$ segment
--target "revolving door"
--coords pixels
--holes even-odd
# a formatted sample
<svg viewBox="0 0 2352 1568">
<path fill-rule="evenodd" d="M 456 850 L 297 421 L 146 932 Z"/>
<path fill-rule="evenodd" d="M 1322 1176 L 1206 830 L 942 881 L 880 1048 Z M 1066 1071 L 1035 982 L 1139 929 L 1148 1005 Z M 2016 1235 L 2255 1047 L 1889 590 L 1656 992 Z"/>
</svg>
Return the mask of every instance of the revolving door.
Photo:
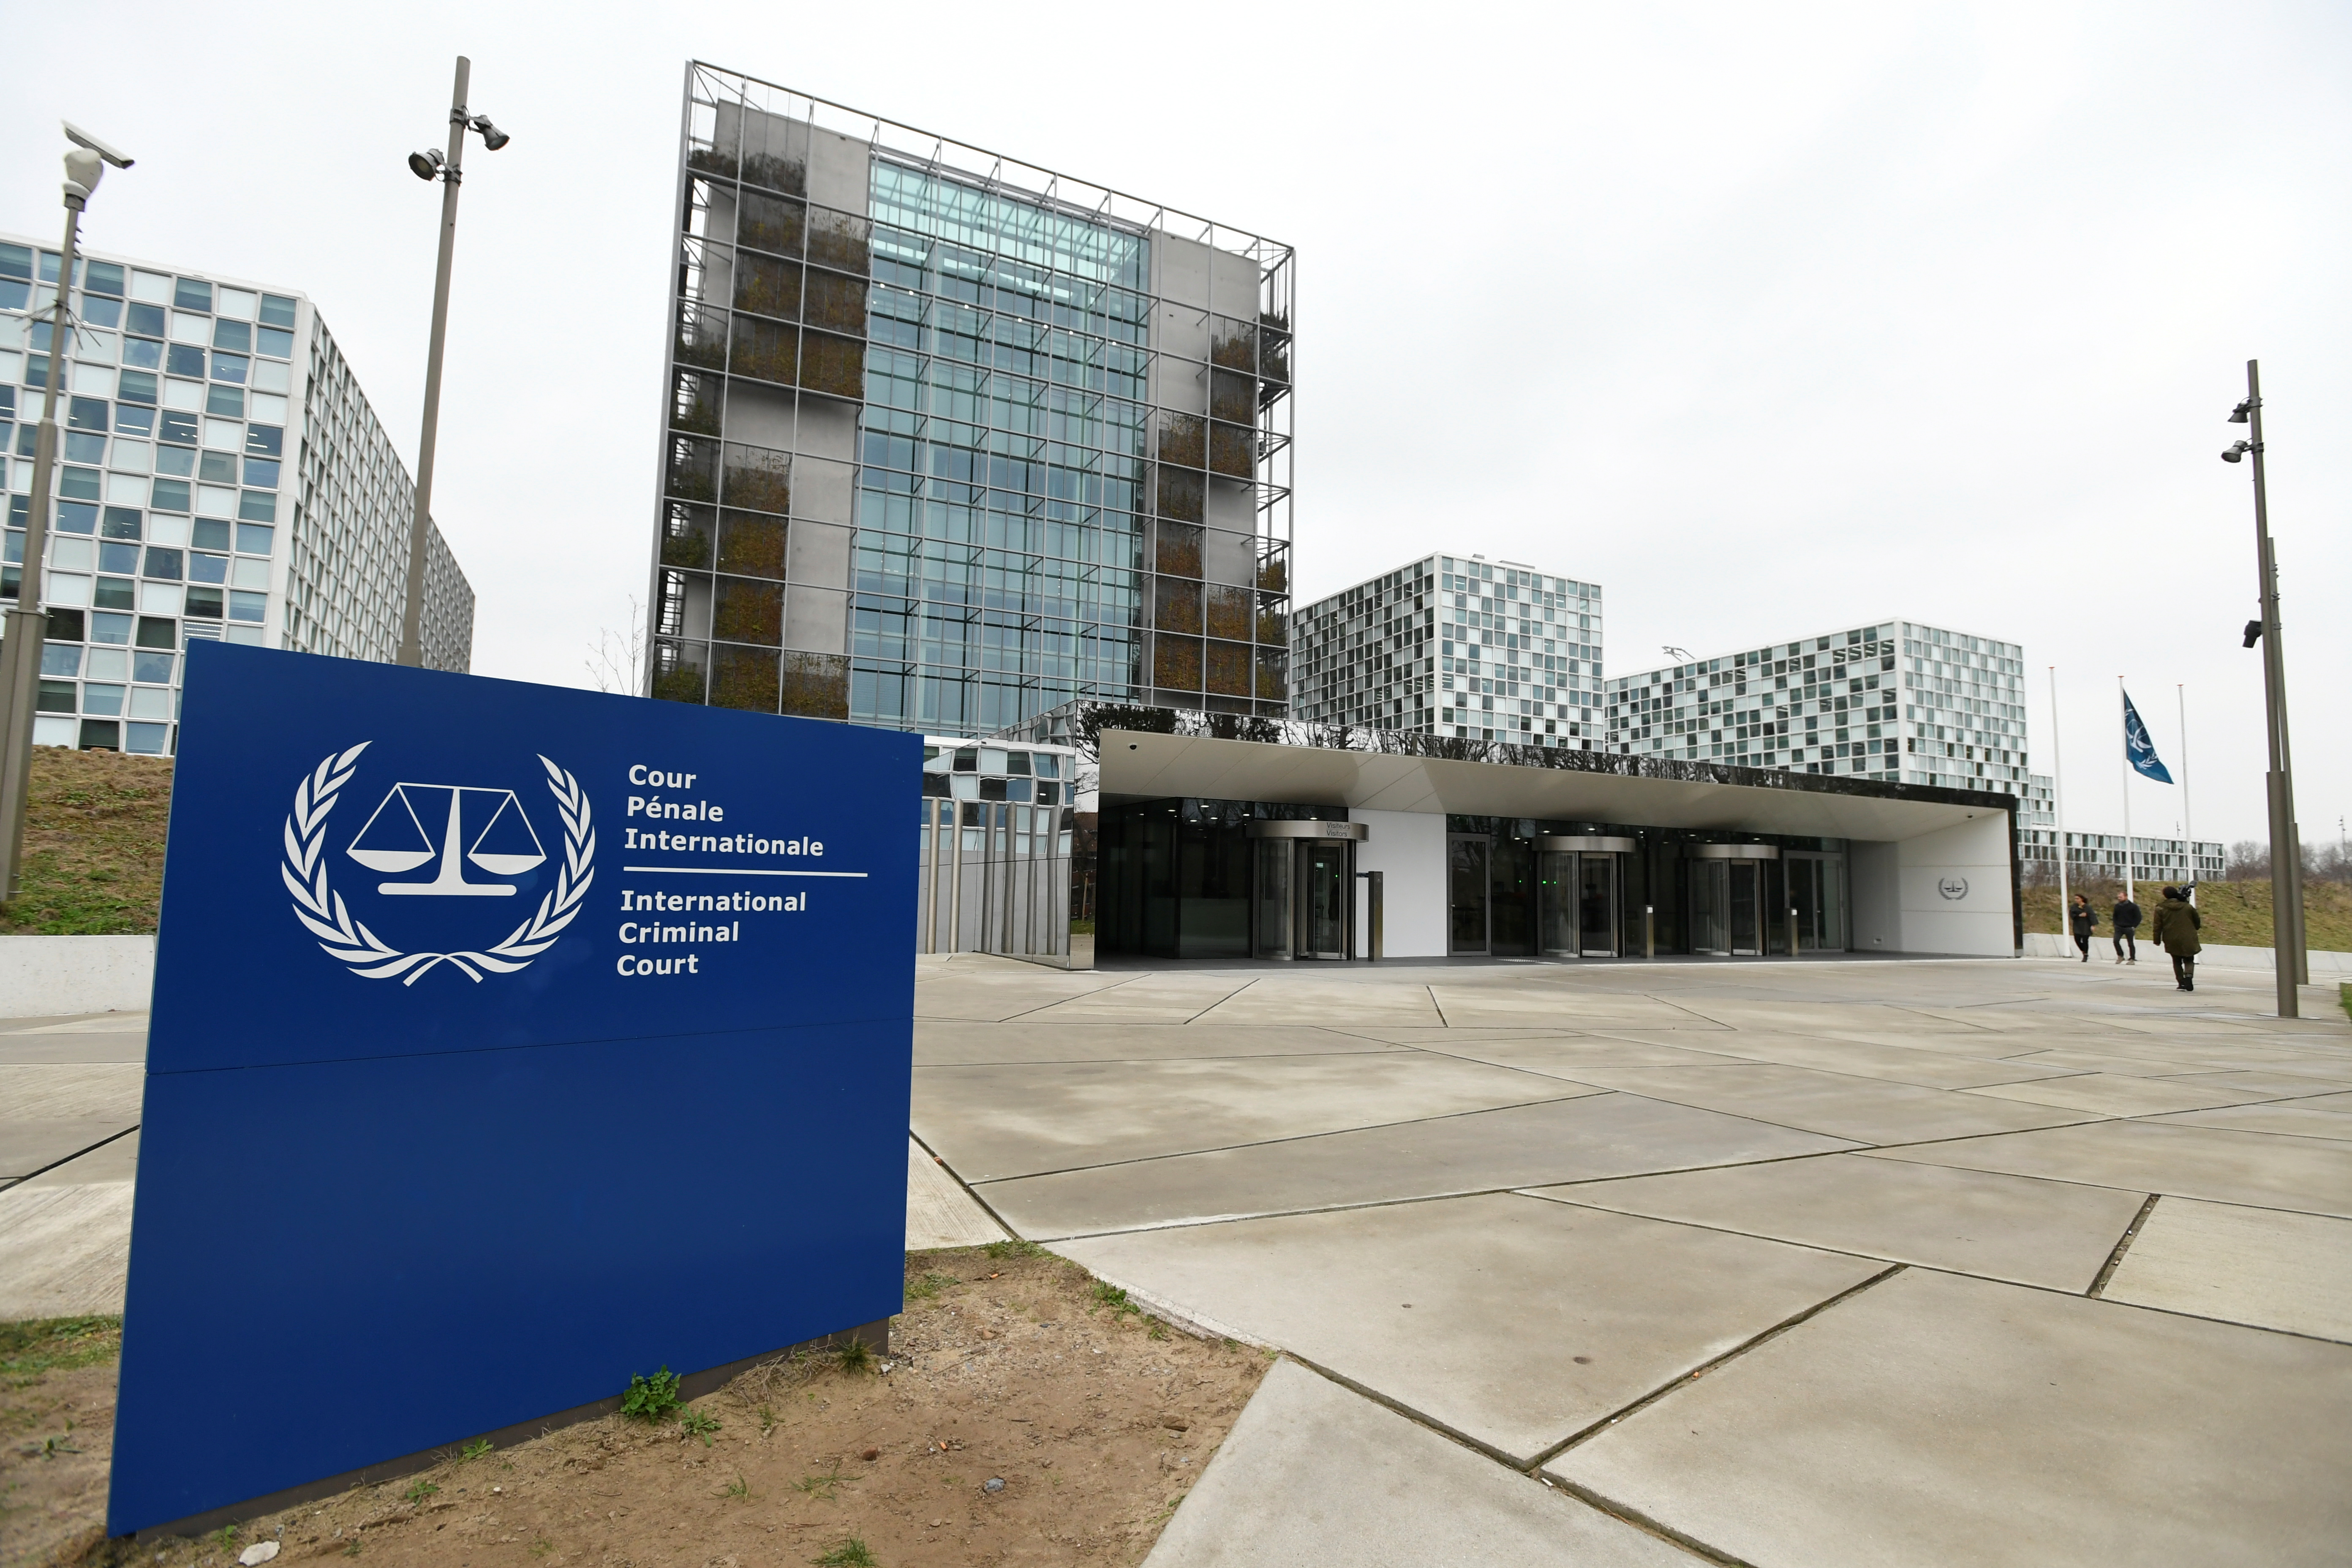
<svg viewBox="0 0 2352 1568">
<path fill-rule="evenodd" d="M 1352 957 L 1355 947 L 1354 900 L 1356 845 L 1369 837 L 1366 825 L 1327 821 L 1252 821 L 1247 827 L 1252 854 L 1252 954 L 1258 958 L 1344 960 Z"/>
<path fill-rule="evenodd" d="M 1546 957 L 1617 957 L 1625 858 L 1637 847 L 1632 838 L 1586 835 L 1558 835 L 1538 838 L 1539 895 L 1538 905 L 1539 951 Z"/>
<path fill-rule="evenodd" d="M 1698 844 L 1688 846 L 1691 952 L 1734 956 L 1760 956 L 1766 952 L 1771 923 L 1769 900 L 1778 892 L 1771 871 L 1780 854 L 1774 846 L 1749 844 Z"/>
</svg>

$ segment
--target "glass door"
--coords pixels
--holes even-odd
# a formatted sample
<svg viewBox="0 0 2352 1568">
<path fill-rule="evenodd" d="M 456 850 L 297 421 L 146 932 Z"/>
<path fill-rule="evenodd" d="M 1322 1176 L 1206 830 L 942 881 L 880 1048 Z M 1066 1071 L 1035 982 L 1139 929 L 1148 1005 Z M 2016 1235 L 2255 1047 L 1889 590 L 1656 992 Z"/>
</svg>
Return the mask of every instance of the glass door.
<svg viewBox="0 0 2352 1568">
<path fill-rule="evenodd" d="M 1255 867 L 1253 910 L 1255 957 L 1286 960 L 1295 957 L 1293 920 L 1292 869 L 1297 851 L 1295 839 L 1261 838 L 1255 841 Z"/>
<path fill-rule="evenodd" d="M 1530 839 L 1504 836 L 1490 842 L 1490 891 L 1487 907 L 1487 952 L 1494 956 L 1532 957 L 1538 950 L 1537 867 L 1538 854 Z"/>
<path fill-rule="evenodd" d="M 1727 862 L 1710 858 L 1689 861 L 1691 946 L 1693 952 L 1723 954 L 1729 952 Z"/>
<path fill-rule="evenodd" d="M 1763 913 L 1763 862 L 1748 860 L 1725 862 L 1727 875 L 1728 951 L 1737 955 L 1758 955 L 1762 952 Z"/>
<path fill-rule="evenodd" d="M 1790 905 L 1794 911 L 1799 952 L 1843 952 L 1846 944 L 1843 907 L 1843 856 L 1795 854 L 1786 858 Z"/>
<path fill-rule="evenodd" d="M 1338 960 L 1348 959 L 1349 900 L 1353 889 L 1348 872 L 1349 856 L 1345 843 L 1307 841 L 1300 846 L 1303 914 L 1300 957 Z"/>
<path fill-rule="evenodd" d="M 1540 952 L 1546 957 L 1573 957 L 1579 955 L 1578 909 L 1578 862 L 1581 858 L 1573 852 L 1545 850 L 1538 859 L 1539 894 L 1538 921 Z"/>
<path fill-rule="evenodd" d="M 1613 957 L 1616 952 L 1617 913 L 1617 856 L 1613 854 L 1585 854 L 1573 857 L 1577 867 L 1577 950 L 1583 957 Z"/>
<path fill-rule="evenodd" d="M 1484 837 L 1456 836 L 1450 838 L 1448 849 L 1449 952 L 1454 954 L 1486 954 L 1488 951 L 1489 840 Z"/>
</svg>

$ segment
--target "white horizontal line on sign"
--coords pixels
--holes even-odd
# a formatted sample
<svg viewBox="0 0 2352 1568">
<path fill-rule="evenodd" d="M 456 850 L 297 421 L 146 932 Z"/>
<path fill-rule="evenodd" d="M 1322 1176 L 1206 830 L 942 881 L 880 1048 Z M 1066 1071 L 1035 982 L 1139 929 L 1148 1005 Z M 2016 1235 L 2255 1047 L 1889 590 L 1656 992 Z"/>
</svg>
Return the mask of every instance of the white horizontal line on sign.
<svg viewBox="0 0 2352 1568">
<path fill-rule="evenodd" d="M 795 877 L 844 879 L 866 879 L 870 874 L 862 872 L 741 868 L 693 868 L 671 866 L 637 866 L 625 865 L 622 869 L 628 872 L 646 872 L 713 875 Z"/>
</svg>

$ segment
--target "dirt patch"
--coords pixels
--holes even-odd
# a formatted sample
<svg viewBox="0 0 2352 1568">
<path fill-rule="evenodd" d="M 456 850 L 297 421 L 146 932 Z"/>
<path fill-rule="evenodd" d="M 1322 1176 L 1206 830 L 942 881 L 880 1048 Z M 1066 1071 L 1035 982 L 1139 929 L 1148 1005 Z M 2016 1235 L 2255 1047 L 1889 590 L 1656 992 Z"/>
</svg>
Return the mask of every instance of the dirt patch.
<svg viewBox="0 0 2352 1568">
<path fill-rule="evenodd" d="M 0 1324 L 0 1564 L 40 1564 L 81 1552 L 102 1536 L 121 1326 L 120 1317 L 83 1317 Z"/>
<path fill-rule="evenodd" d="M 29 777 L 21 893 L 0 918 L 0 932 L 35 934 L 152 933 L 156 931 L 173 773 L 172 760 L 53 747 L 36 747 Z"/>
<path fill-rule="evenodd" d="M 1143 1314 L 1076 1266 L 1015 1242 L 992 1247 L 909 1256 L 906 1312 L 893 1322 L 892 1353 L 864 1365 L 835 1353 L 758 1368 L 719 1392 L 647 1421 L 614 1415 L 495 1452 L 451 1457 L 433 1470 L 251 1521 L 232 1536 L 140 1545 L 97 1540 L 103 1470 L 71 1563 L 229 1568 L 245 1545 L 281 1541 L 280 1563 L 324 1555 L 437 1568 L 752 1568 L 757 1565 L 1131 1564 L 1144 1556 L 1262 1378 L 1269 1357 L 1247 1345 L 1198 1340 Z"/>
</svg>

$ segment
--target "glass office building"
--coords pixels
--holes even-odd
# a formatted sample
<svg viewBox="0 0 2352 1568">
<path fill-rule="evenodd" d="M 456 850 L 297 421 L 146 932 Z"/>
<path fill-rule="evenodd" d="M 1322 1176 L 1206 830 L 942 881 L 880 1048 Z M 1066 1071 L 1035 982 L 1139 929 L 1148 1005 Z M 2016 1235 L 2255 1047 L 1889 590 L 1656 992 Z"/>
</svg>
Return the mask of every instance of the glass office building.
<svg viewBox="0 0 2352 1568">
<path fill-rule="evenodd" d="M 670 700 L 856 721 L 952 736 L 993 733 L 1071 701 L 1153 702 L 1255 716 L 1287 711 L 1292 252 L 1275 242 L 698 62 L 687 68 L 657 519 L 649 598 L 652 694 Z"/>
<path fill-rule="evenodd" d="M 1431 555 L 1317 602 L 1298 612 L 1292 637 L 1295 718 L 1465 739 L 1593 750 L 1601 736 L 1601 589 L 1596 584 L 1477 556 Z"/>
<path fill-rule="evenodd" d="M 47 612 L 35 742 L 163 755 L 174 752 L 182 656 L 192 642 L 212 638 L 389 662 L 398 655 L 414 487 L 314 306 L 301 292 L 84 252 L 68 301 L 75 324 L 65 352 L 54 506 L 40 594 Z M 31 240 L 0 236 L 0 442 L 10 508 L 0 596 L 21 592 L 37 431 L 49 372 L 59 255 Z M 436 530 L 429 542 L 424 650 L 428 667 L 464 671 L 470 661 L 473 594 Z"/>
<path fill-rule="evenodd" d="M 1699 761 L 2024 795 L 2029 777 L 2021 647 L 1994 639 L 1892 619 L 1616 679 L 1607 683 L 1607 745 L 1621 755 Z"/>
</svg>

